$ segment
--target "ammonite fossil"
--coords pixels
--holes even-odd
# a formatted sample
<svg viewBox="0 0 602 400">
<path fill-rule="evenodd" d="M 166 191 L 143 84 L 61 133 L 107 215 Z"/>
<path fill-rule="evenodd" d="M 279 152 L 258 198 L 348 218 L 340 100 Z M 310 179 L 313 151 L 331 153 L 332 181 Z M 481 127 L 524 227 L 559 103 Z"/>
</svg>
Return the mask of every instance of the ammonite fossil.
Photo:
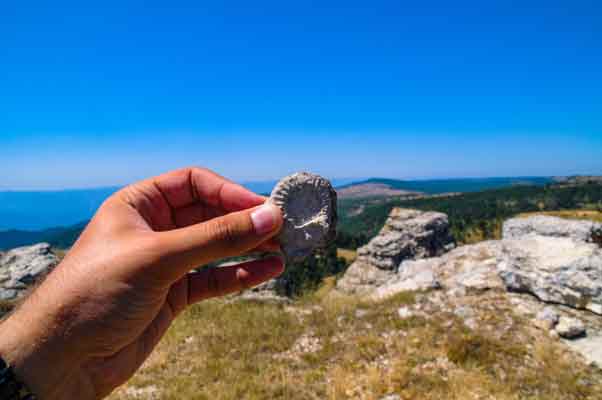
<svg viewBox="0 0 602 400">
<path fill-rule="evenodd" d="M 314 249 L 324 247 L 336 238 L 337 210 L 337 196 L 335 191 L 328 180 L 320 176 L 305 172 L 299 172 L 283 178 L 275 187 L 272 192 L 269 201 L 278 206 L 282 210 L 284 221 L 282 229 L 278 237 L 282 249 L 288 261 L 299 261 L 308 256 Z"/>
</svg>

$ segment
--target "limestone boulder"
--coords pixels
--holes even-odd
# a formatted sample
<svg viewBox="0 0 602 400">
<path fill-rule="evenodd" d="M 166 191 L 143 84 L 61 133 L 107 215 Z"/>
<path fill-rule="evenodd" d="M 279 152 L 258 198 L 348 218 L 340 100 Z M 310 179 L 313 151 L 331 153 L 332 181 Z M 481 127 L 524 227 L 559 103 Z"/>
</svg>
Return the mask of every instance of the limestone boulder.
<svg viewBox="0 0 602 400">
<path fill-rule="evenodd" d="M 503 250 L 500 241 L 489 241 L 473 245 L 461 246 L 439 257 L 417 260 L 409 260 L 402 262 L 398 269 L 398 273 L 374 292 L 373 297 L 377 299 L 389 297 L 403 291 L 410 291 L 434 289 L 441 288 L 455 295 L 463 295 L 473 293 L 478 293 L 488 290 L 505 291 L 504 284 L 498 274 L 498 265 L 504 257 Z"/>
<path fill-rule="evenodd" d="M 602 224 L 591 221 L 572 220 L 548 216 L 535 216 L 526 218 L 515 218 L 507 220 L 503 225 L 503 239 L 520 239 L 529 236 L 538 236 L 562 238 L 566 238 L 580 242 L 589 242 L 591 239 L 591 235 L 594 230 L 602 228 Z"/>
<path fill-rule="evenodd" d="M 533 294 L 542 301 L 563 304 L 578 309 L 586 309 L 598 314 L 602 314 L 602 250 L 598 246 L 570 238 L 560 237 L 549 237 L 533 235 L 519 240 L 504 240 L 503 244 L 505 257 L 498 266 L 500 276 L 504 282 L 508 290 Z"/>
<path fill-rule="evenodd" d="M 58 264 L 58 258 L 52 251 L 49 243 L 40 243 L 35 245 L 16 248 L 4 253 L 0 253 L 0 300 L 14 300 L 22 296 L 24 292 L 28 289 Z"/>
<path fill-rule="evenodd" d="M 438 256 L 455 247 L 454 241 L 449 229 L 449 223 L 447 215 L 436 212 L 425 212 L 408 209 L 394 208 L 379 233 L 366 245 L 358 249 L 358 256 L 356 260 L 348 269 L 343 277 L 337 282 L 337 288 L 343 292 L 350 293 L 367 294 L 391 280 L 397 273 L 400 263 L 405 260 L 419 259 Z"/>
</svg>

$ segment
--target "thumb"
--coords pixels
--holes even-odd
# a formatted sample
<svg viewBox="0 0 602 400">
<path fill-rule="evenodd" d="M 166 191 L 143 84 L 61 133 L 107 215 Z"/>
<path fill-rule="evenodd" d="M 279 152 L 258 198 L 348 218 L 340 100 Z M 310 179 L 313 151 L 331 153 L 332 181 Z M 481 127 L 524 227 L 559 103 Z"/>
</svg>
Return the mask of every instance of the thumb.
<svg viewBox="0 0 602 400">
<path fill-rule="evenodd" d="M 282 214 L 278 207 L 268 202 L 258 207 L 235 212 L 187 227 L 159 233 L 162 237 L 161 244 L 170 262 L 180 275 L 198 266 L 223 258 L 241 255 L 257 247 L 264 242 L 276 235 L 282 226 Z"/>
</svg>

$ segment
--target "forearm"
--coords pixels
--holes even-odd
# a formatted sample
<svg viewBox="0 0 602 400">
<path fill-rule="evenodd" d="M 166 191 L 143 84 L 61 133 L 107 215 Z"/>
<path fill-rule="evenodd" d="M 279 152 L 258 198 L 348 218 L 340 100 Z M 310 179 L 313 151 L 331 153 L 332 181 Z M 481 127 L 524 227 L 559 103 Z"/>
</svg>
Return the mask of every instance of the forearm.
<svg viewBox="0 0 602 400">
<path fill-rule="evenodd" d="M 129 379 L 142 364 L 167 330 L 176 314 L 194 302 L 235 291 L 274 278 L 282 272 L 284 266 L 281 258 L 269 258 L 221 268 L 217 274 L 188 274 L 193 267 L 227 257 L 241 255 L 266 244 L 277 234 L 284 222 L 280 211 L 275 205 L 264 205 L 265 199 L 207 170 L 188 168 L 147 180 L 123 189 L 104 202 L 68 254 L 43 283 L 11 317 L 0 325 L 0 354 L 18 376 L 39 399 L 84 400 L 101 398 Z"/>
<path fill-rule="evenodd" d="M 7 319 L 0 324 L 0 355 L 12 368 L 18 379 L 23 383 L 41 400 L 52 399 L 88 399 L 95 398 L 89 387 L 82 386 L 82 379 L 75 376 L 82 373 L 76 356 L 67 348 L 62 335 L 57 335 L 56 322 L 55 316 L 44 303 L 40 301 L 40 292 L 36 291 Z"/>
</svg>

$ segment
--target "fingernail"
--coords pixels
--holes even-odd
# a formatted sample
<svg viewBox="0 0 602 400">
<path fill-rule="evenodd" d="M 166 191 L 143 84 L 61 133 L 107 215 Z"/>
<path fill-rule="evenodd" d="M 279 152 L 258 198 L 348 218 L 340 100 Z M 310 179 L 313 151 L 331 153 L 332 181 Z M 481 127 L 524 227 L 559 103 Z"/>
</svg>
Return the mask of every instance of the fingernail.
<svg viewBox="0 0 602 400">
<path fill-rule="evenodd" d="M 271 232 L 277 226 L 276 220 L 276 216 L 279 211 L 274 205 L 270 204 L 265 204 L 260 207 L 251 213 L 251 219 L 256 233 L 262 235 Z"/>
</svg>

